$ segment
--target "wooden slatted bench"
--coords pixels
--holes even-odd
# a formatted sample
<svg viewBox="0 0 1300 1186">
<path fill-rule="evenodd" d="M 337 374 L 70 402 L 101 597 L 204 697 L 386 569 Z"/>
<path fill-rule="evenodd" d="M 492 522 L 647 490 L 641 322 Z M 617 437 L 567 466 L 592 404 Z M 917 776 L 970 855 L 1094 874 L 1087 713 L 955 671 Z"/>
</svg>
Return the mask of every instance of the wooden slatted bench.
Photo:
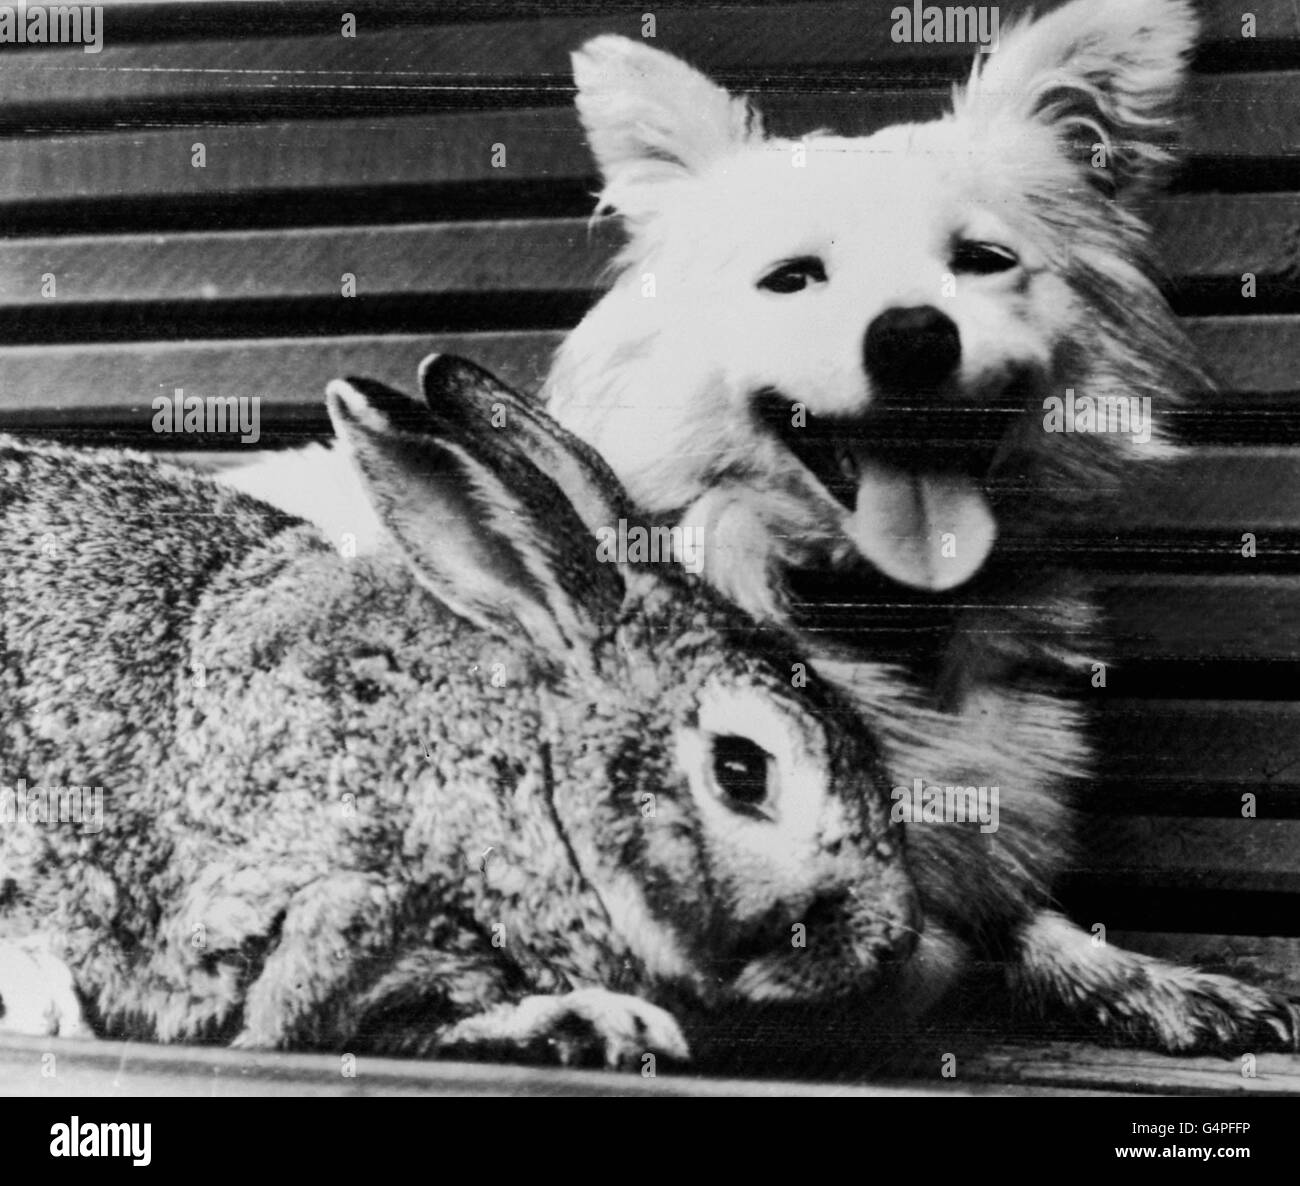
<svg viewBox="0 0 1300 1186">
<path fill-rule="evenodd" d="M 0 431 L 198 453 L 189 460 L 217 466 L 238 461 L 228 438 L 154 435 L 151 400 L 164 393 L 262 397 L 262 449 L 326 436 L 321 391 L 334 376 L 361 373 L 410 389 L 418 360 L 434 349 L 468 354 L 526 391 L 538 388 L 556 342 L 593 301 L 616 238 L 588 221 L 596 180 L 573 113 L 568 52 L 602 30 L 640 36 L 645 5 L 495 3 L 119 5 L 107 8 L 104 49 L 4 47 L 0 60 Z M 1082 923 L 1104 922 L 1112 941 L 1300 990 L 1300 18 L 1290 0 L 1258 0 L 1256 38 L 1242 39 L 1240 6 L 1205 0 L 1206 34 L 1190 93 L 1190 156 L 1170 193 L 1150 204 L 1171 299 L 1222 383 L 1219 392 L 1178 413 L 1187 456 L 1131 490 L 1132 518 L 1102 526 L 1082 521 L 1056 542 L 1101 577 L 1118 663 L 1094 698 L 1104 777 L 1089 796 L 1083 858 L 1061 890 Z M 895 46 L 882 8 L 856 0 L 655 5 L 656 42 L 758 98 L 775 132 L 832 126 L 848 134 L 937 113 L 969 60 L 946 46 Z M 1217 1090 L 1241 1077 L 1222 1062 L 1045 1046 L 987 1055 L 976 1081 L 1047 1088 Z M 174 1067 L 224 1066 L 225 1052 L 141 1053 L 144 1082 L 174 1082 Z M 501 1069 L 495 1087 L 546 1091 L 588 1081 Z M 454 1090 L 461 1072 L 425 1068 L 391 1075 L 422 1090 Z M 1287 1090 L 1299 1083 L 1296 1061 L 1278 1057 L 1256 1087 Z M 27 1065 L 23 1042 L 0 1048 L 0 1070 Z M 286 1061 L 280 1083 L 315 1074 L 310 1060 Z M 1257 795 L 1257 819 L 1241 818 L 1242 793 Z M 356 38 L 341 37 L 341 12 L 356 15 Z M 1257 556 L 1241 556 L 1242 532 L 1256 533 Z M 1256 295 L 1242 296 L 1243 273 L 1256 276 Z M 355 276 L 356 297 L 342 297 L 343 275 Z M 1003 21 L 1025 4 L 1001 4 Z"/>
</svg>

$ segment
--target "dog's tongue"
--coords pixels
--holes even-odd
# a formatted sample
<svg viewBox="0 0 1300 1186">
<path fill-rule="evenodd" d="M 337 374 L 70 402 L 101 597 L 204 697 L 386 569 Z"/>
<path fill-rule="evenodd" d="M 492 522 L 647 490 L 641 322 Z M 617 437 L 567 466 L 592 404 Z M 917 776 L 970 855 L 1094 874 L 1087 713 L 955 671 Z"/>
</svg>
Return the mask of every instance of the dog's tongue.
<svg viewBox="0 0 1300 1186">
<path fill-rule="evenodd" d="M 863 557 L 894 581 L 930 591 L 943 591 L 971 579 L 987 558 L 996 539 L 996 520 L 984 495 L 972 478 L 961 474 L 912 472 L 892 466 L 874 458 L 862 459 L 855 510 L 848 529 Z"/>
</svg>

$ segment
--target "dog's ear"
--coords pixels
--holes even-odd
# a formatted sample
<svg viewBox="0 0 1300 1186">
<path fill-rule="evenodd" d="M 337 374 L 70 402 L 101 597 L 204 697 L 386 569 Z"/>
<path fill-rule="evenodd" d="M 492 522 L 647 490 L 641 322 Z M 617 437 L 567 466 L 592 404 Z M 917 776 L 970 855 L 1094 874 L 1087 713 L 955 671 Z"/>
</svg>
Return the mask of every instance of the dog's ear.
<svg viewBox="0 0 1300 1186">
<path fill-rule="evenodd" d="M 577 110 L 605 184 L 602 206 L 634 217 L 654 206 L 657 185 L 689 176 L 749 139 L 761 136 L 760 119 L 743 98 L 735 97 L 680 59 L 621 36 L 604 35 L 591 40 L 573 55 Z"/>
<path fill-rule="evenodd" d="M 998 49 L 980 57 L 966 92 L 958 97 L 957 114 L 981 122 L 1032 121 L 1048 128 L 1062 141 L 1080 137 L 1085 145 L 1101 145 L 1104 161 L 1089 161 L 1094 181 L 1110 192 L 1139 189 L 1154 181 L 1173 153 L 1171 110 L 1182 82 L 1187 58 L 1197 36 L 1198 20 L 1189 0 L 1074 0 L 1040 19 L 1003 32 Z"/>
</svg>

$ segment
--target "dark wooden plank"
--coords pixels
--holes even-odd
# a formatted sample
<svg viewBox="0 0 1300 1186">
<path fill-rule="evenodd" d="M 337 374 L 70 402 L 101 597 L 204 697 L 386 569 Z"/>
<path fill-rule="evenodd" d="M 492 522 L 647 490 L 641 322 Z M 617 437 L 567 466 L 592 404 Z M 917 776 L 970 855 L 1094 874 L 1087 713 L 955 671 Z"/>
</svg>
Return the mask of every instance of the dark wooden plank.
<svg viewBox="0 0 1300 1186">
<path fill-rule="evenodd" d="M 0 307 L 50 308 L 41 279 L 49 272 L 57 278 L 59 303 L 118 305 L 134 301 L 223 301 L 293 297 L 337 298 L 342 272 L 357 276 L 359 295 L 546 292 L 589 292 L 596 288 L 620 238 L 613 225 L 576 219 L 478 221 L 369 227 L 323 227 L 253 231 L 34 237 L 0 241 Z M 1181 282 L 1236 281 L 1245 270 L 1260 276 L 1266 296 L 1268 277 L 1284 277 L 1300 269 L 1300 194 L 1178 196 L 1152 205 L 1161 262 L 1168 273 Z M 1222 355 L 1225 343 L 1215 340 L 1214 353 Z M 1253 307 L 1243 298 L 1242 312 Z"/>
<path fill-rule="evenodd" d="M 338 36 L 338 12 L 321 17 L 320 35 L 123 43 L 113 34 L 99 55 L 56 49 L 10 55 L 0 79 L 0 108 L 6 117 L 56 108 L 149 102 L 160 108 L 196 100 L 230 103 L 264 101 L 269 90 L 283 94 L 315 88 L 326 92 L 340 108 L 364 108 L 369 100 L 390 100 L 394 89 L 436 101 L 440 92 L 526 81 L 539 88 L 570 86 L 569 52 L 599 33 L 614 32 L 641 39 L 642 9 L 627 8 L 598 15 L 554 15 L 545 20 L 447 21 L 437 9 L 427 13 L 428 26 L 377 30 L 362 14 L 355 40 Z M 944 44 L 898 44 L 891 39 L 891 6 L 838 2 L 725 5 L 698 10 L 671 8 L 656 12 L 656 47 L 687 56 L 706 70 L 721 73 L 862 66 L 912 61 L 949 62 L 954 76 L 963 72 L 970 59 L 970 47 Z M 1296 38 L 1295 17 L 1286 0 L 1264 0 L 1251 6 L 1259 27 L 1254 42 L 1242 42 L 1240 14 L 1220 4 L 1207 19 L 1202 44 L 1246 52 Z M 1003 24 L 1028 8 L 1047 9 L 1055 5 L 1006 0 L 999 7 Z"/>
<path fill-rule="evenodd" d="M 406 334 L 321 338 L 218 340 L 199 342 L 0 347 L 0 424 L 19 425 L 26 413 L 39 409 L 100 410 L 138 408 L 179 380 L 209 394 L 263 394 L 267 407 L 316 406 L 324 383 L 341 373 L 371 373 L 388 381 L 408 382 L 420 357 L 438 346 L 435 336 Z M 1133 500 L 1156 525 L 1176 528 L 1203 521 L 1218 527 L 1257 530 L 1300 524 L 1300 492 L 1294 454 L 1286 449 L 1222 449 L 1200 449 L 1196 458 L 1153 469 L 1145 490 L 1135 486 Z M 1300 317 L 1191 320 L 1192 336 L 1234 385 L 1249 390 L 1295 390 L 1295 354 L 1300 340 Z M 527 392 L 540 386 L 561 333 L 541 332 L 455 336 L 447 348 L 470 355 Z M 1185 475 L 1196 479 L 1191 490 L 1181 487 Z"/>
<path fill-rule="evenodd" d="M 1243 575 L 1239 577 L 1136 576 L 1119 580 L 1106 589 L 1102 600 L 1108 612 L 1109 633 L 1107 651 L 1117 663 L 1135 659 L 1185 660 L 1192 659 L 1237 660 L 1300 659 L 1300 577 Z M 1243 558 L 1243 568 L 1251 563 Z"/>
<path fill-rule="evenodd" d="M 560 334 L 531 332 L 483 335 L 397 335 L 186 343 L 0 348 L 0 405 L 9 411 L 8 426 L 15 426 L 14 411 L 45 409 L 67 414 L 69 424 L 97 408 L 125 409 L 124 423 L 148 421 L 150 400 L 179 386 L 204 395 L 261 396 L 265 413 L 277 406 L 313 410 L 322 408 L 324 388 L 331 379 L 344 375 L 368 376 L 413 391 L 419 361 L 432 351 L 462 353 L 494 368 L 505 381 L 525 391 L 535 390 L 543 380 Z"/>
<path fill-rule="evenodd" d="M 1095 730 L 1107 775 L 1121 787 L 1142 784 L 1169 787 L 1175 794 L 1179 788 L 1223 788 L 1225 810 L 1244 791 L 1255 791 L 1261 798 L 1260 814 L 1266 817 L 1271 813 L 1263 800 L 1274 795 L 1300 798 L 1300 692 L 1297 688 L 1297 702 L 1150 700 L 1099 697 L 1090 703 L 1095 711 Z"/>
<path fill-rule="evenodd" d="M 1300 316 L 1275 317 L 1254 315 L 1238 317 L 1188 318 L 1186 324 L 1199 354 L 1214 371 L 1218 382 L 1228 390 L 1262 393 L 1288 393 L 1300 391 Z"/>
<path fill-rule="evenodd" d="M 1169 464 L 1131 472 L 1121 519 L 1111 518 L 1111 530 L 1141 526 L 1177 532 L 1193 527 L 1223 532 L 1223 547 L 1239 551 L 1245 531 L 1258 533 L 1292 529 L 1300 523 L 1300 450 L 1281 448 L 1251 448 L 1210 447 L 1193 450 Z M 1243 572 L 1248 571 L 1249 560 L 1242 558 Z"/>
<path fill-rule="evenodd" d="M 19 137 L 0 140 L 0 204 L 77 199 L 176 199 L 270 191 L 298 191 L 358 186 L 430 186 L 460 182 L 498 183 L 588 177 L 593 171 L 572 110 L 568 106 L 525 110 L 324 120 L 306 119 L 240 126 L 219 124 L 50 137 Z M 1300 95 L 1290 74 L 1271 72 L 1200 77 L 1192 88 L 1191 105 L 1199 120 L 1188 141 L 1193 152 L 1225 158 L 1294 156 L 1300 149 Z M 870 93 L 772 94 L 764 105 L 775 129 L 789 132 L 827 125 L 853 135 L 895 122 L 933 117 L 941 110 L 947 90 L 882 89 Z M 206 146 L 206 167 L 192 168 L 193 144 Z M 492 164 L 495 144 L 506 145 L 505 167 Z"/>
<path fill-rule="evenodd" d="M 590 166 L 572 112 L 562 109 L 363 119 L 285 121 L 247 126 L 233 125 L 36 138 L 14 138 L 0 141 L 0 204 L 58 199 L 149 198 L 157 201 L 269 190 L 297 191 L 350 186 L 425 186 L 458 182 L 515 182 L 586 175 Z M 196 142 L 205 145 L 206 167 L 196 168 L 191 164 Z M 506 167 L 493 167 L 494 144 L 506 144 Z M 430 198 L 430 215 L 436 217 L 436 202 Z"/>
<path fill-rule="evenodd" d="M 1300 95 L 1295 85 L 1295 74 L 1280 71 L 1247 75 L 1219 75 L 1194 77 L 1188 87 L 1188 112 L 1192 125 L 1186 139 L 1187 148 L 1192 154 L 1237 160 L 1251 156 L 1294 157 L 1300 150 Z"/>
<path fill-rule="evenodd" d="M 1182 816 L 1123 816 L 1086 814 L 1078 831 L 1079 850 L 1077 863 L 1068 870 L 1078 875 L 1117 879 L 1147 888 L 1202 890 L 1227 890 L 1300 895 L 1300 820 L 1190 818 Z"/>
<path fill-rule="evenodd" d="M 289 230 L 112 236 L 66 236 L 0 241 L 0 307 L 50 307 L 40 293 L 44 273 L 57 277 L 59 302 L 113 305 L 135 301 L 223 301 L 293 297 L 338 298 L 343 272 L 357 276 L 357 295 L 594 291 L 617 239 L 610 225 L 594 232 L 584 218 L 404 225 L 373 228 L 336 227 Z"/>
<path fill-rule="evenodd" d="M 1267 277 L 1286 279 L 1294 286 L 1300 273 L 1300 194 L 1273 193 L 1221 195 L 1182 195 L 1154 202 L 1148 207 L 1160 262 L 1167 274 L 1179 281 L 1203 282 L 1213 280 L 1239 281 L 1243 273 L 1251 272 L 1263 283 Z M 1249 298 L 1242 298 L 1234 312 L 1248 313 L 1252 307 Z"/>
</svg>

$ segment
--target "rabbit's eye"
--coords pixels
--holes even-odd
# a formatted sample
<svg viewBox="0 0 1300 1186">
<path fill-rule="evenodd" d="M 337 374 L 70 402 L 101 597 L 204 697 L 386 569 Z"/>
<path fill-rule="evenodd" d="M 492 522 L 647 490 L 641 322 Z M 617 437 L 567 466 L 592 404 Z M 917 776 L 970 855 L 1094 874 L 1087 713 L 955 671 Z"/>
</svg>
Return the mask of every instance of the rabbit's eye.
<svg viewBox="0 0 1300 1186">
<path fill-rule="evenodd" d="M 747 738 L 732 735 L 715 737 L 713 741 L 712 764 L 713 781 L 719 795 L 734 811 L 764 819 L 771 818 L 763 806 L 771 796 L 772 756 Z"/>
</svg>

